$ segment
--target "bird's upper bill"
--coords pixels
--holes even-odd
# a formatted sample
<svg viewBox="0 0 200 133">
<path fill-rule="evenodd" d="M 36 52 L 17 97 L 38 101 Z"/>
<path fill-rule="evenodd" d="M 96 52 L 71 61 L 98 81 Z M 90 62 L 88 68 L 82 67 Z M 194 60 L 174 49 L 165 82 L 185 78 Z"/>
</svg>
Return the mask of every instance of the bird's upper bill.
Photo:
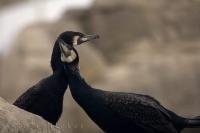
<svg viewBox="0 0 200 133">
<path fill-rule="evenodd" d="M 77 41 L 77 45 L 79 45 L 85 42 L 91 41 L 99 38 L 99 35 L 85 35 L 81 37 L 78 37 Z M 74 40 L 75 42 L 76 45 L 76 39 Z"/>
</svg>

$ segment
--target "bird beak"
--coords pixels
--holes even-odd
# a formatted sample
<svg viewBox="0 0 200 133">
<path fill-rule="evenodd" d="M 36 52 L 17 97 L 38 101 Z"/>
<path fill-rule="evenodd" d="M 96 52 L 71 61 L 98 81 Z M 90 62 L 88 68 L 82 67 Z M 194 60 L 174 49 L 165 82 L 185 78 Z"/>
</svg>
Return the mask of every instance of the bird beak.
<svg viewBox="0 0 200 133">
<path fill-rule="evenodd" d="M 93 40 L 101 38 L 98 36 L 100 35 L 95 35 L 97 34 L 93 35 L 86 35 L 82 37 L 80 37 L 78 41 L 79 43 L 78 42 L 79 45 L 85 42 L 87 42 Z"/>
</svg>

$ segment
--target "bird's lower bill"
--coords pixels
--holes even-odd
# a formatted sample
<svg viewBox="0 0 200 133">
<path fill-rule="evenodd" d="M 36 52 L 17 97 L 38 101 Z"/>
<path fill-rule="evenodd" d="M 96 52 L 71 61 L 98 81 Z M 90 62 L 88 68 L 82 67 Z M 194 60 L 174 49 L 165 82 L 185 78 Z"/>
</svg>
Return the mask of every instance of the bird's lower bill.
<svg viewBox="0 0 200 133">
<path fill-rule="evenodd" d="M 68 47 L 61 43 L 58 45 L 60 45 L 61 55 L 61 61 L 66 63 L 70 63 L 74 61 L 75 60 L 77 56 L 73 49 L 69 49 Z"/>
</svg>

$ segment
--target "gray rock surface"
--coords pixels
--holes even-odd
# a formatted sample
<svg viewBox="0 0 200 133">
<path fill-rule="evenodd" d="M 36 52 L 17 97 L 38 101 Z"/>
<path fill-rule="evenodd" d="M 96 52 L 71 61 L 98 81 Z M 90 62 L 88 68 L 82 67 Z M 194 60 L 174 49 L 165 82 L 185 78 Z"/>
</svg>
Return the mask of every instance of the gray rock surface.
<svg viewBox="0 0 200 133">
<path fill-rule="evenodd" d="M 15 106 L 10 104 L 4 100 L 5 99 L 0 98 L 0 132 L 3 133 L 61 133 L 61 129 L 52 125 L 40 117 L 20 109 Z"/>
</svg>

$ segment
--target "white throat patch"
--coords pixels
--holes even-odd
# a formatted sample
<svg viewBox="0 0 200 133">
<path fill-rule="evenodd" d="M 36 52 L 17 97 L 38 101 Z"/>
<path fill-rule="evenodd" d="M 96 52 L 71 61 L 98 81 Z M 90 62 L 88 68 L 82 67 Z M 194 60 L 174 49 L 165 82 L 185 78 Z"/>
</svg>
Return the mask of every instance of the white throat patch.
<svg viewBox="0 0 200 133">
<path fill-rule="evenodd" d="M 73 39 L 73 46 L 78 45 L 78 39 L 81 37 L 77 36 L 74 36 Z"/>
<path fill-rule="evenodd" d="M 60 43 L 59 46 L 60 44 L 61 54 L 61 61 L 63 62 L 70 63 L 74 61 L 77 57 L 77 56 L 74 50 L 71 50 L 64 45 L 65 44 Z"/>
</svg>

